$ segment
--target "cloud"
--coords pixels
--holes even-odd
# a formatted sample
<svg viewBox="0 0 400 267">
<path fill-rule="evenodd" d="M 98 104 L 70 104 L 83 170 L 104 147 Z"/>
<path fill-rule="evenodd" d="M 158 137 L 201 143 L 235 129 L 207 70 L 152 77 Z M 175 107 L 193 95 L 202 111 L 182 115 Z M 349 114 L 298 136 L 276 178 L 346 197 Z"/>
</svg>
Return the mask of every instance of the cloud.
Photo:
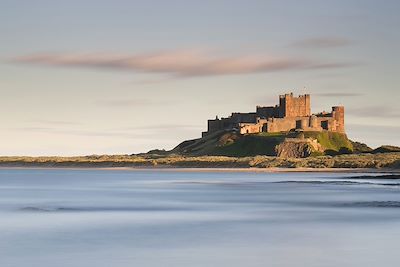
<svg viewBox="0 0 400 267">
<path fill-rule="evenodd" d="M 147 132 L 122 131 L 108 130 L 97 130 L 99 131 L 80 129 L 66 129 L 43 127 L 17 127 L 19 128 L 8 129 L 10 130 L 21 131 L 26 132 L 48 134 L 57 135 L 71 135 L 75 136 L 98 137 L 105 137 L 118 138 L 139 139 L 150 139 L 155 137 L 155 133 Z"/>
<path fill-rule="evenodd" d="M 376 106 L 354 107 L 348 107 L 346 111 L 346 114 L 353 116 L 371 118 L 400 118 L 400 111 L 390 106 L 378 105 Z"/>
<path fill-rule="evenodd" d="M 51 127 L 29 126 L 10 128 L 6 129 L 9 130 L 23 132 L 59 135 L 67 135 L 93 137 L 107 137 L 116 138 L 139 139 L 153 140 L 162 137 L 163 139 L 176 140 L 177 135 L 176 131 L 182 134 L 194 134 L 199 133 L 206 126 L 186 124 L 160 124 L 158 125 L 150 125 L 133 127 L 129 127 L 109 129 L 104 129 L 92 130 L 79 127 L 74 128 L 68 127 Z"/>
<path fill-rule="evenodd" d="M 16 130 L 25 132 L 28 131 L 37 132 L 41 132 L 52 131 L 53 129 L 54 128 L 46 127 L 42 127 L 36 126 L 38 127 L 32 126 L 26 126 L 28 127 L 23 127 L 13 128 L 10 130 Z"/>
<path fill-rule="evenodd" d="M 129 84 L 144 85 L 158 84 L 167 82 L 176 80 L 171 76 L 168 77 L 161 78 L 153 79 L 155 78 L 149 79 L 143 79 L 135 81 L 130 82 Z"/>
<path fill-rule="evenodd" d="M 339 92 L 336 92 L 332 93 L 315 93 L 312 95 L 323 97 L 350 97 L 361 96 L 364 94 L 358 93 L 353 93 Z"/>
<path fill-rule="evenodd" d="M 106 69 L 135 72 L 168 74 L 173 76 L 182 77 L 217 75 L 240 74 L 309 69 L 318 69 L 346 67 L 350 64 L 339 62 L 316 62 L 312 60 L 271 56 L 270 57 L 253 55 L 251 56 L 224 56 L 196 51 L 174 51 L 172 52 L 162 52 L 146 54 L 137 54 L 133 55 L 125 54 L 107 54 L 103 53 L 89 54 L 54 54 L 44 53 L 18 57 L 13 59 L 13 62 L 65 67 L 78 67 L 92 69 Z"/>
<path fill-rule="evenodd" d="M 348 39 L 347 39 L 339 37 L 321 37 L 317 38 L 311 38 L 300 40 L 302 41 L 295 42 L 291 45 L 306 48 L 324 48 L 337 47 L 349 45 L 353 42 Z"/>
<path fill-rule="evenodd" d="M 152 130 L 150 131 L 157 130 L 163 130 L 167 131 L 176 130 L 189 130 L 193 129 L 196 130 L 200 130 L 204 128 L 205 127 L 204 125 L 186 124 L 160 124 L 158 125 L 151 125 L 134 127 L 124 128 L 126 130 Z"/>
<path fill-rule="evenodd" d="M 396 134 L 397 134 L 398 131 L 400 131 L 400 125 L 389 125 L 379 124 L 380 125 L 373 124 L 375 125 L 368 124 L 352 123 L 348 123 L 347 122 L 346 127 L 353 129 L 359 129 L 364 130 L 369 132 L 373 132 L 376 131 L 377 127 L 382 130 L 381 133 L 385 133 L 386 134 L 389 132 Z"/>
<path fill-rule="evenodd" d="M 96 104 L 97 104 L 105 106 L 114 107 L 129 107 L 142 106 L 140 107 L 152 105 L 164 104 L 166 103 L 157 102 L 147 99 L 109 99 L 111 100 L 97 101 Z"/>
<path fill-rule="evenodd" d="M 41 124 L 52 125 L 57 125 L 64 126 L 62 125 L 68 126 L 72 126 L 76 125 L 77 126 L 82 124 L 78 122 L 67 121 L 55 120 L 36 120 L 32 121 L 32 120 L 29 122 L 33 122 Z"/>
</svg>

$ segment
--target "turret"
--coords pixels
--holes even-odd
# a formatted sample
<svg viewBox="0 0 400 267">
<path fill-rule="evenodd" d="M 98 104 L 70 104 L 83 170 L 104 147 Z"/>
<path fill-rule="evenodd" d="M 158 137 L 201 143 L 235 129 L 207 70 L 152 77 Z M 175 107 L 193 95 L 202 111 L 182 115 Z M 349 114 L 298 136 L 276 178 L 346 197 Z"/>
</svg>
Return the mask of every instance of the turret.
<svg viewBox="0 0 400 267">
<path fill-rule="evenodd" d="M 336 122 L 336 131 L 339 132 L 343 133 L 345 132 L 344 123 L 344 106 L 335 106 L 333 107 L 332 108 L 332 115 L 334 118 Z"/>
</svg>

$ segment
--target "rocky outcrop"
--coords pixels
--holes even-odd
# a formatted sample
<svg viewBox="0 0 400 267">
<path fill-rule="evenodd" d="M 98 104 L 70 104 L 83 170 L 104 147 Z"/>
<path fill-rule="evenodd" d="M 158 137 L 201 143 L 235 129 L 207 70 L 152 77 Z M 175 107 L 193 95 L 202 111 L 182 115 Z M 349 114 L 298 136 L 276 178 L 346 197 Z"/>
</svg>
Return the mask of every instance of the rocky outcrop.
<svg viewBox="0 0 400 267">
<path fill-rule="evenodd" d="M 323 152 L 324 150 L 321 146 L 316 139 L 308 138 L 285 138 L 285 140 L 281 143 L 275 147 L 276 152 L 278 157 L 289 158 L 303 158 L 308 157 L 314 152 Z"/>
</svg>

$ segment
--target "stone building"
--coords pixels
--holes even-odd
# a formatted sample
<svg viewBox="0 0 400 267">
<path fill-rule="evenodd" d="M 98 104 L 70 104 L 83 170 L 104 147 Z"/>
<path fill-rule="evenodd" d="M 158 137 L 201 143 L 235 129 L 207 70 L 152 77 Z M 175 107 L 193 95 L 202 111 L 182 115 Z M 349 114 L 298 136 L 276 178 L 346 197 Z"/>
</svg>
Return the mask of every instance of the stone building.
<svg viewBox="0 0 400 267">
<path fill-rule="evenodd" d="M 256 106 L 256 112 L 246 113 L 232 113 L 228 118 L 219 118 L 208 120 L 208 131 L 201 134 L 204 136 L 222 130 L 235 130 L 243 134 L 248 134 L 264 132 L 285 132 L 293 130 L 314 131 L 330 131 L 344 133 L 344 106 L 333 106 L 331 112 L 322 112 L 315 114 L 311 114 L 310 95 L 307 94 L 296 97 L 291 93 L 279 96 L 279 105 L 273 106 Z"/>
</svg>

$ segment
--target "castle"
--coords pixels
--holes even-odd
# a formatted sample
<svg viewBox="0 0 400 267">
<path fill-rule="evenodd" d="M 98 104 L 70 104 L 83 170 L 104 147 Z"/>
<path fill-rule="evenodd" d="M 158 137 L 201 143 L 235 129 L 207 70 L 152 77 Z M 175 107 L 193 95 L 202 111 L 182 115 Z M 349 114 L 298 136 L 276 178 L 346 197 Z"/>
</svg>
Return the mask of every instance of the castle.
<svg viewBox="0 0 400 267">
<path fill-rule="evenodd" d="M 264 132 L 285 132 L 293 130 L 314 131 L 330 131 L 344 133 L 344 106 L 333 106 L 331 112 L 322 112 L 315 114 L 311 114 L 310 95 L 307 94 L 296 97 L 291 93 L 279 96 L 279 105 L 273 106 L 256 106 L 256 112 L 244 113 L 232 113 L 230 117 L 225 118 L 208 120 L 208 131 L 202 133 L 202 137 L 221 130 L 235 130 L 243 134 L 248 134 Z"/>
</svg>

